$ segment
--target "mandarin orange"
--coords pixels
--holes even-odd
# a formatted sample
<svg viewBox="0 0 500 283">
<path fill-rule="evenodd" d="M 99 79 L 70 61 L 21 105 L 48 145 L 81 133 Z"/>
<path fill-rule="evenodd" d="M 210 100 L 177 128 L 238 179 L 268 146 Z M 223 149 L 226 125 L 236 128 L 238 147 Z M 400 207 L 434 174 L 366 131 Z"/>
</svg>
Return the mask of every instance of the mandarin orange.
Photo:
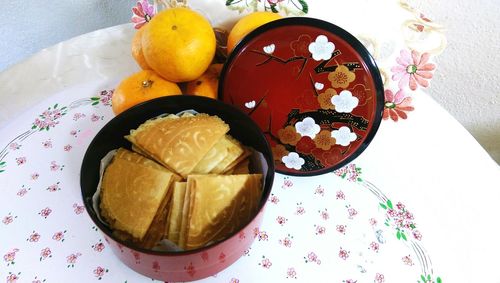
<svg viewBox="0 0 500 283">
<path fill-rule="evenodd" d="M 112 98 L 112 107 L 113 111 L 116 115 L 135 105 L 145 101 L 164 96 L 179 95 L 181 91 L 177 84 L 166 80 L 157 75 L 156 73 L 150 70 L 143 70 L 123 80 L 114 91 Z"/>
<path fill-rule="evenodd" d="M 242 38 L 255 29 L 269 22 L 282 18 L 279 14 L 271 12 L 254 12 L 240 19 L 231 30 L 228 37 L 227 44 L 227 53 L 230 54 L 233 49 L 239 42 Z"/>
<path fill-rule="evenodd" d="M 194 80 L 203 74 L 210 64 L 214 56 L 216 47 L 216 41 L 214 32 L 208 20 L 198 13 L 188 8 L 182 7 L 178 7 L 160 11 L 146 26 L 142 38 L 142 47 L 144 56 L 148 65 L 161 76 L 167 80 L 174 82 L 182 82 Z"/>
</svg>

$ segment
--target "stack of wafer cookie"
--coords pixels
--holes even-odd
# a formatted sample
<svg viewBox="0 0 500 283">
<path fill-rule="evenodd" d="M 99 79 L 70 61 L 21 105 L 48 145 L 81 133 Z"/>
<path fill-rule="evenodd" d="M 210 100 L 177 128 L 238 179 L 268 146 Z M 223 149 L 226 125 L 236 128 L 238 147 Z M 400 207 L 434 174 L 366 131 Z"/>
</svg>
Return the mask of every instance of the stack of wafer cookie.
<svg viewBox="0 0 500 283">
<path fill-rule="evenodd" d="M 147 121 L 134 130 L 125 138 L 132 143 L 132 151 L 120 148 L 104 172 L 100 196 L 100 214 L 113 230 L 114 235 L 123 240 L 130 241 L 143 248 L 153 248 L 161 239 L 167 239 L 186 250 L 195 249 L 222 240 L 244 226 L 257 211 L 262 192 L 262 174 L 251 174 L 249 158 L 251 151 L 229 135 L 229 126 L 218 117 L 205 114 L 185 114 L 181 116 L 172 115 Z"/>
</svg>

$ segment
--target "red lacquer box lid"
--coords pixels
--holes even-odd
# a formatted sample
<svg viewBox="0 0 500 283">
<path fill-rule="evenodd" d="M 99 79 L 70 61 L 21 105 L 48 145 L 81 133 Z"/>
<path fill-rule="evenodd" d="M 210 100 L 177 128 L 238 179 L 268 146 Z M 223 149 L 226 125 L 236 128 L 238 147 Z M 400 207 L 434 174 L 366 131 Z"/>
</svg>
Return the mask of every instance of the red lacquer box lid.
<svg viewBox="0 0 500 283">
<path fill-rule="evenodd" d="M 249 115 L 265 133 L 268 141 L 272 147 L 277 172 L 292 175 L 315 175 L 329 172 L 343 166 L 358 156 L 368 145 L 379 127 L 383 110 L 383 82 L 374 60 L 364 46 L 353 36 L 344 30 L 330 23 L 316 19 L 299 17 L 278 20 L 260 27 L 249 34 L 238 44 L 229 57 L 222 71 L 219 87 L 219 96 L 224 102 L 232 104 Z"/>
</svg>

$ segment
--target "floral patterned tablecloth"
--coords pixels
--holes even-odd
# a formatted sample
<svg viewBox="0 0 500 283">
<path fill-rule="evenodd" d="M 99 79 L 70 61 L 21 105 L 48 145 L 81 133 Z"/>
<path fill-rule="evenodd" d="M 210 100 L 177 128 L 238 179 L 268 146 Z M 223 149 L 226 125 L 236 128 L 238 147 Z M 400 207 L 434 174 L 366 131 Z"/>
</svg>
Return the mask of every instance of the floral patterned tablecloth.
<svg viewBox="0 0 500 283">
<path fill-rule="evenodd" d="M 215 26 L 229 26 L 240 14 L 259 9 L 268 9 L 286 14 L 304 14 L 329 20 L 349 30 L 365 43 L 376 59 L 384 77 L 386 102 L 383 121 L 378 133 L 366 151 L 352 163 L 334 172 L 314 177 L 293 177 L 277 174 L 262 226 L 251 235 L 256 241 L 240 260 L 222 272 L 201 281 L 206 282 L 454 282 L 500 282 L 500 276 L 494 275 L 500 244 L 495 238 L 499 231 L 495 220 L 500 180 L 499 168 L 465 130 L 423 91 L 436 70 L 432 57 L 442 51 L 445 40 L 440 27 L 403 2 L 389 1 L 384 8 L 391 17 L 383 17 L 367 11 L 381 8 L 369 1 L 354 1 L 340 5 L 308 1 L 212 1 L 193 2 L 193 8 L 205 13 Z M 2 106 L 2 116 L 7 115 L 8 120 L 0 130 L 0 180 L 2 196 L 0 200 L 0 281 L 11 282 L 151 282 L 151 280 L 132 271 L 115 258 L 101 234 L 85 212 L 80 193 L 79 172 L 83 154 L 95 134 L 112 116 L 110 97 L 118 81 L 126 74 L 138 70 L 128 54 L 134 27 L 125 25 L 91 33 L 58 45 L 1 74 L 0 81 L 2 95 L 8 95 L 13 107 Z M 30 108 L 23 114 L 17 106 L 26 104 L 30 100 Z M 135 24 L 143 23 L 138 5 Z M 21 84 L 25 76 L 31 76 L 33 82 Z M 359 17 L 374 25 L 360 24 Z M 187 265 L 186 271 L 197 272 Z"/>
</svg>

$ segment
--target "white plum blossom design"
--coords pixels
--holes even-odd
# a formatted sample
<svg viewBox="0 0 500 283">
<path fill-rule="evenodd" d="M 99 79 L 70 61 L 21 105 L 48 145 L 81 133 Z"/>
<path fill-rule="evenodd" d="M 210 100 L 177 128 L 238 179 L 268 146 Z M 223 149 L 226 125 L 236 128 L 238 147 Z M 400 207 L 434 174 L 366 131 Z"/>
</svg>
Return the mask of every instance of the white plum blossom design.
<svg viewBox="0 0 500 283">
<path fill-rule="evenodd" d="M 282 162 L 284 163 L 287 168 L 299 170 L 301 169 L 302 165 L 304 165 L 305 161 L 304 159 L 299 156 L 296 152 L 291 152 L 286 156 L 282 157 Z"/>
<path fill-rule="evenodd" d="M 322 90 L 324 88 L 324 84 L 322 83 L 316 82 L 314 85 L 317 90 Z"/>
<path fill-rule="evenodd" d="M 247 102 L 244 104 L 246 108 L 251 109 L 255 107 L 256 103 L 253 99 L 252 101 Z"/>
<path fill-rule="evenodd" d="M 305 117 L 302 122 L 297 122 L 295 125 L 296 131 L 302 136 L 307 136 L 311 138 L 312 139 L 314 139 L 316 135 L 321 131 L 320 126 L 315 123 L 314 119 L 310 117 Z"/>
<path fill-rule="evenodd" d="M 352 112 L 354 108 L 358 106 L 359 100 L 358 98 L 353 96 L 351 92 L 347 90 L 342 90 L 339 95 L 334 95 L 331 99 L 332 104 L 335 106 L 335 110 L 340 113 L 348 113 Z"/>
<path fill-rule="evenodd" d="M 351 131 L 348 127 L 344 126 L 343 126 L 337 130 L 332 131 L 331 136 L 336 139 L 336 144 L 338 144 L 342 146 L 347 146 L 352 142 L 356 140 L 357 136 L 355 133 L 351 132 Z"/>
<path fill-rule="evenodd" d="M 275 44 L 271 44 L 263 47 L 263 51 L 268 54 L 272 54 L 274 52 L 275 48 Z"/>
<path fill-rule="evenodd" d="M 334 43 L 328 41 L 328 38 L 324 35 L 320 35 L 316 38 L 315 42 L 310 43 L 308 49 L 312 54 L 313 59 L 316 61 L 324 60 L 328 60 L 330 59 L 335 48 L 335 47 Z"/>
</svg>

